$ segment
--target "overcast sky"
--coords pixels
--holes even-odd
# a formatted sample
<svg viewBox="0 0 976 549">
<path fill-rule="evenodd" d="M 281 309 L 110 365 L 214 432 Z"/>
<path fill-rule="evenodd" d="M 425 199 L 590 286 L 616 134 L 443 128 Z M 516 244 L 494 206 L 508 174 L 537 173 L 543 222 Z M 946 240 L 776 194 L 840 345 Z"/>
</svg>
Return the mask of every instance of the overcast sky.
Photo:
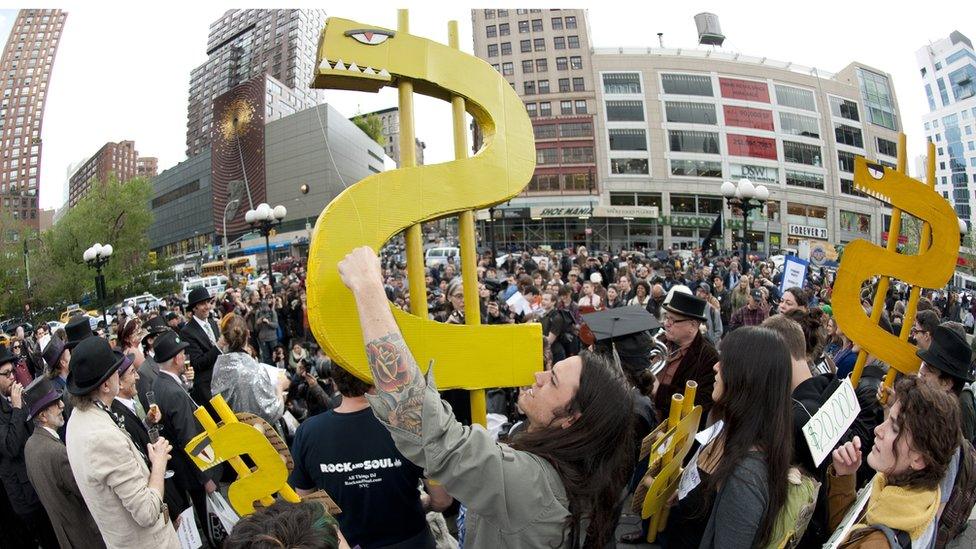
<svg viewBox="0 0 976 549">
<path fill-rule="evenodd" d="M 73 1 L 60 3 L 69 13 L 55 62 L 43 123 L 43 154 L 41 174 L 41 207 L 58 207 L 64 202 L 68 168 L 87 159 L 106 142 L 133 139 L 141 155 L 158 157 L 161 171 L 184 160 L 187 98 L 190 70 L 204 62 L 209 25 L 233 4 L 222 2 L 123 4 L 105 5 Z M 726 40 L 724 50 L 813 66 L 835 73 L 854 59 L 891 73 L 909 143 L 909 159 L 924 152 L 921 118 L 927 107 L 914 55 L 916 49 L 958 30 L 976 40 L 976 2 L 946 2 L 934 4 L 823 0 L 801 4 L 782 2 L 588 2 L 589 22 L 594 47 L 657 47 L 657 32 L 663 32 L 666 47 L 694 48 L 698 39 L 692 16 L 704 10 L 718 14 Z M 452 2 L 444 7 L 411 9 L 411 33 L 446 42 L 446 23 L 451 18 L 459 20 L 462 50 L 472 51 L 470 7 L 497 7 L 497 3 L 483 4 Z M 453 154 L 449 105 L 431 99 L 417 98 L 417 136 L 427 143 L 426 163 L 450 160 Z M 328 14 L 395 29 L 396 3 L 364 1 L 354 5 L 318 3 Z M 347 116 L 396 105 L 396 92 L 388 89 L 378 94 L 326 91 L 326 100 Z M 0 36 L 6 37 L 17 11 L 0 9 Z"/>
</svg>

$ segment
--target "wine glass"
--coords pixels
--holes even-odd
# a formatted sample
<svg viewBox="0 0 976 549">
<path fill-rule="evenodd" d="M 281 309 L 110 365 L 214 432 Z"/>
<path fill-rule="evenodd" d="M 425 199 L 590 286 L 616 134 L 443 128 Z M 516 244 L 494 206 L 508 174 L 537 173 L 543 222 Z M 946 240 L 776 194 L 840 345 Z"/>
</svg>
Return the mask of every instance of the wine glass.
<svg viewBox="0 0 976 549">
<path fill-rule="evenodd" d="M 162 425 L 154 424 L 148 428 L 148 432 L 150 443 L 154 444 L 159 440 L 162 429 Z M 149 407 L 149 411 L 147 411 L 147 415 L 152 415 L 154 408 L 158 411 L 158 405 L 156 402 L 154 391 L 146 391 L 146 400 Z M 164 478 L 172 478 L 174 475 L 174 471 L 167 469 L 164 474 Z"/>
</svg>

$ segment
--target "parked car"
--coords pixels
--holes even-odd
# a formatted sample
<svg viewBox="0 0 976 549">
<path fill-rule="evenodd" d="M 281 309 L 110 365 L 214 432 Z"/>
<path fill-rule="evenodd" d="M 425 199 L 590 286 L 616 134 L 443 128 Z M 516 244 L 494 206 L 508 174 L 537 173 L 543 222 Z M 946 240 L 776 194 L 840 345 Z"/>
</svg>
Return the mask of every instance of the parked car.
<svg viewBox="0 0 976 549">
<path fill-rule="evenodd" d="M 182 293 L 184 301 L 188 299 L 189 294 L 193 288 L 201 286 L 206 288 L 211 297 L 215 297 L 219 293 L 223 292 L 226 288 L 228 278 L 223 275 L 216 275 L 204 277 L 187 279 L 183 282 Z"/>
<path fill-rule="evenodd" d="M 158 309 L 161 305 L 165 305 L 163 301 L 152 294 L 147 292 L 139 295 L 126 298 L 123 302 L 124 304 L 138 307 L 143 310 Z"/>
<path fill-rule="evenodd" d="M 433 247 L 426 250 L 425 257 L 425 263 L 427 267 L 433 267 L 445 264 L 447 264 L 449 258 L 454 257 L 456 264 L 458 262 L 459 248 L 455 247 Z"/>
</svg>

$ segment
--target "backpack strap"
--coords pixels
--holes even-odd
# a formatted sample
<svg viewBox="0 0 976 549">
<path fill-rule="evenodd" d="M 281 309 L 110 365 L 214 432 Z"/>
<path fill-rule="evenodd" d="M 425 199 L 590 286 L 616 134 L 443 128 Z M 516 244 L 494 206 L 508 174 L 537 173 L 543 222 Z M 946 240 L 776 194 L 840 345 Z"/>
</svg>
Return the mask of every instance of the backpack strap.
<svg viewBox="0 0 976 549">
<path fill-rule="evenodd" d="M 909 535 L 906 531 L 893 529 L 883 524 L 874 524 L 867 527 L 883 532 L 891 549 L 909 549 L 913 546 Z"/>
</svg>

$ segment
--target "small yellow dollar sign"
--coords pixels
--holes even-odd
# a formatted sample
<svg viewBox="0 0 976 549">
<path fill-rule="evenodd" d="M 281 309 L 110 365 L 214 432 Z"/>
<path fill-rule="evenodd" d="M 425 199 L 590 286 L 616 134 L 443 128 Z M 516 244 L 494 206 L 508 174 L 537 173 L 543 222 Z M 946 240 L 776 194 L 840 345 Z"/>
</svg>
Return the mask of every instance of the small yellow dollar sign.
<svg viewBox="0 0 976 549">
<path fill-rule="evenodd" d="M 950 204 L 931 187 L 900 172 L 858 157 L 855 161 L 855 185 L 859 190 L 889 203 L 894 208 L 909 213 L 931 227 L 931 245 L 926 249 L 920 248 L 918 255 L 907 255 L 884 249 L 865 240 L 855 240 L 846 246 L 833 291 L 832 300 L 836 321 L 848 337 L 863 349 L 901 373 L 912 374 L 918 370 L 920 359 L 915 355 L 917 348 L 905 340 L 887 332 L 870 319 L 861 304 L 862 284 L 877 275 L 888 276 L 918 287 L 939 288 L 946 284 L 955 268 L 959 245 L 958 219 Z M 888 239 L 898 239 L 898 229 L 890 229 Z M 884 300 L 886 296 L 880 295 L 874 298 Z M 912 319 L 906 314 L 906 323 Z"/>
</svg>

